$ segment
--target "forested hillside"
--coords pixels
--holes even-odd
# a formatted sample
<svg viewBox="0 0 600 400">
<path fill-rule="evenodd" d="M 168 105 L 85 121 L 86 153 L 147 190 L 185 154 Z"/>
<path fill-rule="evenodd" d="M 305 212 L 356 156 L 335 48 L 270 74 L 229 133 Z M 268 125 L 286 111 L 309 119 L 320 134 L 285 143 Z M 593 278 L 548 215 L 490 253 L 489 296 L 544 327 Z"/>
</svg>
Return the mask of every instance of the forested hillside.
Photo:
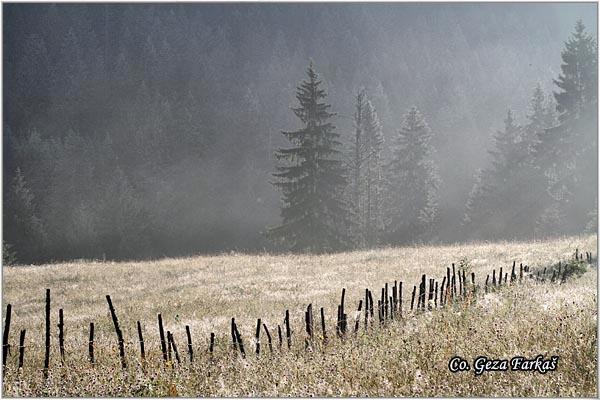
<svg viewBox="0 0 600 400">
<path fill-rule="evenodd" d="M 347 178 L 343 196 L 348 204 L 350 246 L 492 238 L 530 238 L 596 229 L 597 107 L 596 43 L 587 36 L 596 36 L 595 4 L 568 4 L 376 4 L 98 5 L 4 4 L 3 248 L 22 263 L 77 258 L 141 258 L 240 249 L 282 249 L 265 234 L 280 223 L 280 194 L 273 185 L 277 151 L 290 145 L 282 131 L 293 132 L 303 127 L 290 108 L 297 107 L 296 92 L 311 58 L 326 94 Z M 436 187 L 414 199 L 422 208 L 402 211 L 408 205 L 390 204 L 390 179 L 403 183 L 402 177 L 384 172 L 406 159 L 401 150 L 413 132 L 427 132 L 427 143 L 420 143 L 427 166 L 421 176 Z M 369 154 L 377 153 L 377 162 L 369 165 L 369 182 L 382 186 L 382 192 L 369 189 L 369 213 L 352 201 L 351 161 L 356 137 L 357 95 L 364 89 L 372 131 Z M 581 61 L 587 64 L 584 74 L 568 69 Z M 584 50 L 564 42 L 574 33 L 574 43 L 587 43 Z M 402 216 L 395 223 L 386 212 L 392 207 Z M 407 187 L 396 187 L 399 194 L 415 191 Z M 576 19 L 582 18 L 585 29 L 575 28 Z M 489 209 L 501 211 L 491 220 Z"/>
</svg>

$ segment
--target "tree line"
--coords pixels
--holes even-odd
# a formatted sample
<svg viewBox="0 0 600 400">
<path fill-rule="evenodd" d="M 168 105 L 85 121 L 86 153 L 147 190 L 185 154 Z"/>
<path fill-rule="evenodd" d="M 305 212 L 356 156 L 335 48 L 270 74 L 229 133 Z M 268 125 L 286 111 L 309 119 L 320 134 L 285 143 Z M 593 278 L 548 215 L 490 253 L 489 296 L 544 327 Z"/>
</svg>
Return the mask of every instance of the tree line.
<svg viewBox="0 0 600 400">
<path fill-rule="evenodd" d="M 226 13 L 220 6 L 81 6 L 50 5 L 9 5 L 5 12 L 3 158 L 3 256 L 24 263 L 90 258 L 124 259 L 160 257 L 235 249 L 258 250 L 324 250 L 443 240 L 440 235 L 443 196 L 434 143 L 442 132 L 428 127 L 446 120 L 463 102 L 444 111 L 444 118 L 434 113 L 437 102 L 418 100 L 425 75 L 416 72 L 429 67 L 425 60 L 410 55 L 435 53 L 440 49 L 424 48 L 418 41 L 405 43 L 406 63 L 398 67 L 410 78 L 401 89 L 421 108 L 398 113 L 404 100 L 392 99 L 372 72 L 379 65 L 372 37 L 358 35 L 367 25 L 377 38 L 386 38 L 399 18 L 419 18 L 417 10 L 391 14 L 389 9 L 351 8 L 328 14 L 316 6 L 300 14 L 277 7 L 232 7 Z M 571 65 L 588 65 L 582 47 L 574 43 L 568 51 L 562 93 L 582 92 L 559 99 L 552 126 L 535 150 L 540 155 L 531 163 L 529 183 L 522 183 L 525 175 L 510 170 L 522 184 L 544 200 L 523 198 L 524 204 L 544 204 L 524 212 L 507 232 L 494 223 L 477 222 L 476 210 L 485 218 L 489 209 L 510 214 L 510 209 L 489 206 L 508 171 L 483 170 L 466 211 L 469 218 L 451 239 L 532 236 L 519 230 L 530 217 L 540 234 L 578 232 L 587 224 L 595 226 L 595 202 L 581 192 L 584 185 L 595 194 L 595 119 L 588 82 L 597 78 L 588 72 L 570 71 Z M 315 44 L 321 60 L 357 59 L 357 67 L 342 62 L 324 69 L 329 98 L 342 110 L 354 109 L 351 128 L 341 122 L 329 106 L 318 111 L 325 120 L 278 136 L 280 126 L 292 126 L 293 118 L 310 118 L 300 109 L 293 115 L 286 106 L 292 97 L 294 71 L 301 71 L 307 52 L 296 40 L 310 22 L 316 25 L 307 41 Z M 317 38 L 340 25 L 359 27 L 345 36 L 354 44 L 332 49 Z M 265 224 L 277 219 L 278 194 L 270 185 L 271 179 L 293 207 L 284 207 L 281 228 L 265 229 Z M 456 82 L 435 82 L 433 98 L 451 96 Z M 389 25 L 381 25 L 382 35 L 370 21 L 374 14 L 381 21 L 389 14 Z M 292 167 L 314 144 L 319 149 L 300 166 Z M 451 33 L 461 45 L 467 32 L 453 27 Z M 275 162 L 273 151 L 276 147 L 280 175 L 269 179 Z M 312 177 L 293 184 L 294 174 L 302 174 L 313 170 Z M 312 234 L 316 234 L 324 244 L 315 245 L 299 232 Z M 295 202 L 316 207 L 308 216 Z M 437 7 L 441 21 L 453 12 Z M 347 89 L 359 81 L 368 91 Z M 575 41 L 585 42 L 588 36 L 583 30 Z M 299 231 L 291 233 L 293 219 Z M 589 51 L 596 52 L 593 39 Z"/>
<path fill-rule="evenodd" d="M 357 92 L 354 118 L 355 134 L 349 150 L 346 155 L 332 121 L 331 105 L 326 102 L 326 93 L 311 61 L 306 78 L 297 88 L 298 107 L 292 109 L 302 126 L 299 130 L 283 133 L 292 147 L 281 148 L 275 155 L 280 162 L 273 183 L 282 193 L 281 224 L 268 230 L 267 235 L 287 250 L 317 252 L 369 247 L 385 244 L 406 244 L 436 241 L 436 236 L 440 177 L 432 157 L 431 130 L 418 109 L 413 106 L 404 117 L 404 122 L 391 141 L 391 158 L 385 162 L 382 157 L 383 138 L 377 113 L 364 90 Z M 590 196 L 596 187 L 597 115 L 597 44 L 579 19 L 562 53 L 561 73 L 554 82 L 559 91 L 550 96 L 537 84 L 532 94 L 525 124 L 517 124 L 512 109 L 507 111 L 504 129 L 495 133 L 490 165 L 479 172 L 467 202 L 462 226 L 463 236 L 478 239 L 501 239 L 518 218 L 522 230 L 514 235 L 524 237 L 537 232 L 539 237 L 560 233 L 595 232 L 597 224 L 597 198 Z"/>
</svg>

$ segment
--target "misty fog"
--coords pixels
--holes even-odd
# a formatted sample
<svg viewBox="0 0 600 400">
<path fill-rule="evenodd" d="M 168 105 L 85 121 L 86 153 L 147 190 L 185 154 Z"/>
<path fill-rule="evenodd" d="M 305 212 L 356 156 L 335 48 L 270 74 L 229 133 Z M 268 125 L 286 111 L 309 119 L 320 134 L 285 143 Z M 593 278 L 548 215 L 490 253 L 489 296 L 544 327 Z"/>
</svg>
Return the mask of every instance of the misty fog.
<svg viewBox="0 0 600 400">
<path fill-rule="evenodd" d="M 532 239 L 596 229 L 597 185 L 576 185 L 574 218 L 568 211 L 554 230 L 547 230 L 520 208 L 487 223 L 491 229 L 465 227 L 465 211 L 478 178 L 478 170 L 493 166 L 494 135 L 504 129 L 509 108 L 517 125 L 526 125 L 531 99 L 537 84 L 549 102 L 559 89 L 553 82 L 561 73 L 561 53 L 579 18 L 593 37 L 597 35 L 596 4 L 573 3 L 387 4 L 4 4 L 3 204 L 4 222 L 3 248 L 9 247 L 21 263 L 81 258 L 133 259 L 238 250 L 243 251 L 282 250 L 265 236 L 267 229 L 281 223 L 281 194 L 273 184 L 277 164 L 274 152 L 291 144 L 281 132 L 301 129 L 301 122 L 290 109 L 297 107 L 296 91 L 311 60 L 322 84 L 344 155 L 350 154 L 355 132 L 356 94 L 363 89 L 378 115 L 383 142 L 381 158 L 386 161 L 392 157 L 393 144 L 411 107 L 416 107 L 430 128 L 431 157 L 439 173 L 436 226 L 420 242 L 451 242 L 485 239 Z M 581 127 L 596 140 L 578 145 L 592 149 L 581 155 L 585 182 L 596 182 L 597 110 Z M 548 191 L 543 172 L 530 185 L 506 190 L 505 206 L 516 192 L 532 191 L 533 205 Z M 402 243 L 417 242 L 408 236 Z"/>
</svg>

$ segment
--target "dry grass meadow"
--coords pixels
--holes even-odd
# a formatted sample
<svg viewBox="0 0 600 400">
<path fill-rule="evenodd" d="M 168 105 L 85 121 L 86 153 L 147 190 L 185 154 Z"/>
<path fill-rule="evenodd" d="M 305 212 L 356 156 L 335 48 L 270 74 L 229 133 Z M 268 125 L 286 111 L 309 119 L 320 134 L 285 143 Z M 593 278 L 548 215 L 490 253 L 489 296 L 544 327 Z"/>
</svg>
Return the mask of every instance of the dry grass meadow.
<svg viewBox="0 0 600 400">
<path fill-rule="evenodd" d="M 575 250 L 596 252 L 597 236 L 584 236 L 529 243 L 503 243 L 384 249 L 318 256 L 286 256 L 234 254 L 127 263 L 78 262 L 34 267 L 3 267 L 3 304 L 12 303 L 13 311 L 10 338 L 12 347 L 3 382 L 3 396 L 446 396 L 597 396 L 597 270 L 593 266 L 585 274 L 561 284 L 528 282 L 483 295 L 473 305 L 460 305 L 415 316 L 405 310 L 405 318 L 368 333 L 341 340 L 334 337 L 335 313 L 342 287 L 346 287 L 346 307 L 352 320 L 358 303 L 368 286 L 376 292 L 387 282 L 404 281 L 404 309 L 410 306 L 410 293 L 422 274 L 441 279 L 450 264 L 466 258 L 480 286 L 493 268 L 512 266 L 513 259 L 538 269 L 572 257 Z M 477 377 L 472 372 L 450 373 L 447 366 L 450 358 L 456 354 L 470 361 L 483 354 L 491 358 L 534 357 L 539 354 L 561 356 L 557 370 L 544 375 L 533 372 L 492 372 Z M 311 351 L 304 350 L 304 311 L 309 303 L 325 309 L 330 342 Z M 165 328 L 173 332 L 183 362 L 179 366 L 162 364 L 157 325 L 157 313 L 163 314 Z M 43 379 L 45 287 L 52 291 L 52 348 L 49 380 Z M 121 372 L 115 334 L 104 295 L 110 294 L 123 330 L 128 369 Z M 275 349 L 271 355 L 263 340 L 263 352 L 257 358 L 252 340 L 258 317 L 264 320 L 275 338 Z M 292 350 L 277 347 L 277 324 L 282 324 L 285 310 L 290 309 L 294 341 Z M 244 360 L 231 349 L 230 318 L 235 316 L 248 354 Z M 59 307 L 64 309 L 66 359 L 64 367 L 59 362 L 57 323 Z M 92 367 L 87 359 L 89 322 L 95 322 L 96 365 Z M 146 343 L 147 365 L 140 364 L 136 325 L 138 319 L 142 324 Z M 17 371 L 19 330 L 27 329 L 24 368 Z M 185 324 L 191 327 L 195 353 L 193 366 L 187 361 Z M 210 333 L 217 335 L 213 357 L 207 353 Z M 317 322 L 316 334 L 322 333 Z"/>
</svg>

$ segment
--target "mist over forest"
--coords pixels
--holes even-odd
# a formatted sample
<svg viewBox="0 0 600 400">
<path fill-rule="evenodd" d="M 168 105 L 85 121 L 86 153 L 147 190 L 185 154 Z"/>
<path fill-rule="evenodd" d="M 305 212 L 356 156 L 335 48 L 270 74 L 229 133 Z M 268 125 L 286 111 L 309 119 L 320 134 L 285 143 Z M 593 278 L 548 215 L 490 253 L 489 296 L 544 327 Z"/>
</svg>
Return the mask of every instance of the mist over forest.
<svg viewBox="0 0 600 400">
<path fill-rule="evenodd" d="M 596 5 L 580 3 L 388 4 L 3 4 L 3 254 L 24 263 L 83 258 L 134 259 L 230 251 L 330 251 L 378 246 L 477 240 L 532 239 L 597 230 L 597 34 Z M 307 132 L 313 134 L 321 129 L 333 156 L 322 181 L 328 196 L 311 198 L 306 204 L 328 202 L 324 216 L 297 204 L 302 193 L 294 193 L 298 171 L 287 158 L 286 148 L 305 155 Z M 356 143 L 370 168 L 355 172 Z M 303 112 L 299 98 L 321 88 L 326 96 L 308 99 Z M 316 118 L 309 112 L 311 105 L 327 105 Z M 298 222 L 312 212 L 310 225 Z M 584 66 L 573 72 L 571 65 Z"/>
</svg>

